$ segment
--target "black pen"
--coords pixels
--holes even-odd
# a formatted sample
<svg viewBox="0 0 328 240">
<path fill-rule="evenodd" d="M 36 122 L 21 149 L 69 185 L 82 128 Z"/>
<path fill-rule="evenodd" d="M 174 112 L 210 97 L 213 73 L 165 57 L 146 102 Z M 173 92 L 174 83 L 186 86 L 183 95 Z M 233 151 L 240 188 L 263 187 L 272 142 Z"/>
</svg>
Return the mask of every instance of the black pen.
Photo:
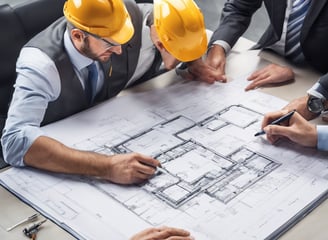
<svg viewBox="0 0 328 240">
<path fill-rule="evenodd" d="M 290 112 L 275 120 L 270 123 L 269 125 L 277 125 L 287 120 L 289 120 L 296 111 L 297 110 L 294 110 Z M 265 134 L 265 131 L 264 130 L 260 130 L 262 131 L 258 132 L 253 136 L 257 136 Z"/>
</svg>

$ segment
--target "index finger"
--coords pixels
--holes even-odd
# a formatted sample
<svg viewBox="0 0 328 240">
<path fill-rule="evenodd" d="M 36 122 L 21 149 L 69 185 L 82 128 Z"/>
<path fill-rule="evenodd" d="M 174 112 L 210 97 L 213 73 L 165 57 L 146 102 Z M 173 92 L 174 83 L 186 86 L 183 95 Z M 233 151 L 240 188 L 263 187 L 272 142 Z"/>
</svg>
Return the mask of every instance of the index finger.
<svg viewBox="0 0 328 240">
<path fill-rule="evenodd" d="M 160 166 L 160 162 L 156 159 L 152 158 L 152 157 L 140 154 L 137 159 L 139 162 L 149 166 L 151 166 L 155 168 L 159 166 Z"/>
<path fill-rule="evenodd" d="M 247 80 L 252 80 L 256 78 L 262 73 L 262 69 L 258 70 L 254 72 L 249 76 L 248 75 Z"/>
<path fill-rule="evenodd" d="M 169 227 L 163 227 L 159 228 L 160 231 L 158 236 L 163 238 L 167 238 L 173 236 L 190 236 L 190 233 L 187 231 L 182 229 Z"/>
<path fill-rule="evenodd" d="M 266 114 L 265 115 L 262 121 L 262 126 L 261 124 L 262 129 L 268 125 L 273 121 L 284 115 L 288 113 L 288 110 L 278 110 L 280 111 L 270 112 Z"/>
</svg>

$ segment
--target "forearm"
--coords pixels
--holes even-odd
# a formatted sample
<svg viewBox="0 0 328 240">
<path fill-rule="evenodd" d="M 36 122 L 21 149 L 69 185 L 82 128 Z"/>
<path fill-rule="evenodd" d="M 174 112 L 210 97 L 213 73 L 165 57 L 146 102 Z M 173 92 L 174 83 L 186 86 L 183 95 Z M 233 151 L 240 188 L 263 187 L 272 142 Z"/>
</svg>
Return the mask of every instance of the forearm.
<svg viewBox="0 0 328 240">
<path fill-rule="evenodd" d="M 250 23 L 251 18 L 255 11 L 261 7 L 262 1 L 258 0 L 247 0 L 249 1 L 241 0 L 236 0 L 234 1 L 228 1 L 226 2 L 222 11 L 219 27 L 214 32 L 210 41 L 210 45 L 217 40 L 222 40 L 228 43 L 232 48 L 236 42 L 239 38 L 247 29 Z"/>
<path fill-rule="evenodd" d="M 283 109 L 287 109 L 289 111 L 296 109 L 297 112 L 302 115 L 305 119 L 310 120 L 314 119 L 314 118 L 318 117 L 318 115 L 310 112 L 307 107 L 307 104 L 308 96 L 302 96 L 304 97 L 297 98 L 293 100 L 284 107 Z"/>
<path fill-rule="evenodd" d="M 28 166 L 34 167 L 40 169 L 55 172 L 71 174 L 80 174 L 84 175 L 102 177 L 106 176 L 108 165 L 110 161 L 110 157 L 97 153 L 77 150 L 70 148 L 55 140 L 51 138 L 43 136 L 39 136 L 34 142 L 31 146 L 26 153 L 24 157 L 24 163 Z"/>
</svg>

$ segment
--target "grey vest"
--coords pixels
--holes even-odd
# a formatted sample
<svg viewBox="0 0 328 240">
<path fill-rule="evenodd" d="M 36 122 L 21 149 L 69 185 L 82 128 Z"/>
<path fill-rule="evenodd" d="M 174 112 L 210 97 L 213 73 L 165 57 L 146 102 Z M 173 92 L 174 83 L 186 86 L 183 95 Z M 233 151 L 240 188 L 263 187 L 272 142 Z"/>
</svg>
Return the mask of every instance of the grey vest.
<svg viewBox="0 0 328 240">
<path fill-rule="evenodd" d="M 28 42 L 25 46 L 38 48 L 47 54 L 54 62 L 58 70 L 61 82 L 61 92 L 57 99 L 53 102 L 49 102 L 41 126 L 67 117 L 90 107 L 86 98 L 86 96 L 81 84 L 73 69 L 73 66 L 64 48 L 63 37 L 66 27 L 66 22 L 65 18 L 60 18 L 55 22 Z M 117 95 L 126 85 L 128 81 L 135 71 L 140 51 L 141 43 L 142 15 L 138 7 L 134 2 L 126 1 L 125 3 L 131 17 L 135 30 L 134 35 L 130 41 L 122 46 L 122 54 L 118 55 L 112 54 L 111 61 L 102 64 L 105 79 L 104 84 L 101 90 L 95 98 L 94 104 L 101 101 L 105 100 Z M 109 77 L 109 70 L 112 64 L 112 73 Z M 153 75 L 148 72 L 144 75 L 150 76 Z M 150 71 L 157 71 L 151 68 Z"/>
</svg>

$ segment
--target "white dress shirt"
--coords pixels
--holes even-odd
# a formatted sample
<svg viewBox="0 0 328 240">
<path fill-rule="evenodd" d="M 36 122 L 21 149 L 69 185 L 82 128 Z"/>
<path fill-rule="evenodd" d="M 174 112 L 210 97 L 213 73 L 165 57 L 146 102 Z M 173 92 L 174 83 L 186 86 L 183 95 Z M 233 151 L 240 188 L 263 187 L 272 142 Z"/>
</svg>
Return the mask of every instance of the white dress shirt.
<svg viewBox="0 0 328 240">
<path fill-rule="evenodd" d="M 31 47 L 26 47 L 21 50 L 16 66 L 17 76 L 15 86 L 15 90 L 1 140 L 3 148 L 3 152 L 5 161 L 14 166 L 24 166 L 23 159 L 27 151 L 38 137 L 45 135 L 40 126 L 47 108 L 48 103 L 57 99 L 61 90 L 61 83 L 58 71 L 52 59 L 39 49 Z M 136 70 L 128 84 L 130 84 L 144 74 L 151 65 L 155 55 L 155 51 L 152 43 L 150 39 L 149 27 L 145 25 L 146 21 L 144 21 L 142 37 L 142 47 L 140 53 Z M 64 46 L 73 65 L 74 70 L 80 81 L 83 88 L 88 74 L 86 67 L 91 64 L 93 60 L 82 55 L 77 51 L 72 42 L 67 31 L 64 34 Z M 104 79 L 103 71 L 100 68 L 99 63 L 97 63 L 98 72 L 97 93 L 101 89 Z M 152 8 L 152 4 L 143 4 L 139 7 L 143 10 L 144 18 L 146 18 Z"/>
</svg>

